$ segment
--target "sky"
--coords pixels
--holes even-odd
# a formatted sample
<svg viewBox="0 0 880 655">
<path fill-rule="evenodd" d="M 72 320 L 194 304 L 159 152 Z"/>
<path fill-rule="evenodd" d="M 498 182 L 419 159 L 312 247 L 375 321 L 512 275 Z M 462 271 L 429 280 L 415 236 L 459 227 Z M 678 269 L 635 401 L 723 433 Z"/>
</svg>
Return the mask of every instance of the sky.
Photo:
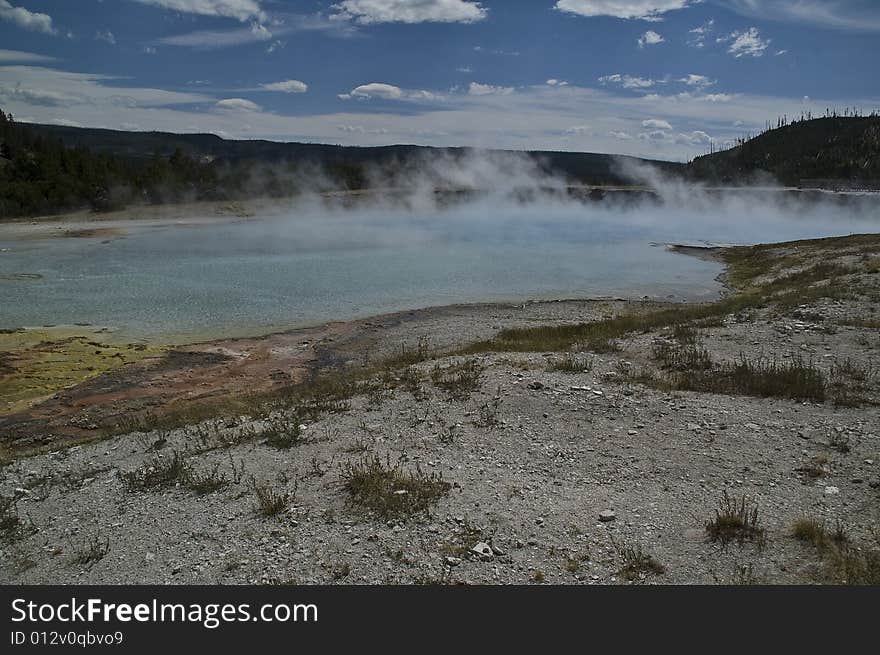
<svg viewBox="0 0 880 655">
<path fill-rule="evenodd" d="M 407 144 L 602 152 L 684 161 L 776 122 L 778 116 L 856 107 L 866 113 L 880 109 L 880 0 L 327 0 L 0 0 L 0 107 L 20 121 L 131 130 L 214 133 L 224 137 L 362 145 Z"/>
</svg>

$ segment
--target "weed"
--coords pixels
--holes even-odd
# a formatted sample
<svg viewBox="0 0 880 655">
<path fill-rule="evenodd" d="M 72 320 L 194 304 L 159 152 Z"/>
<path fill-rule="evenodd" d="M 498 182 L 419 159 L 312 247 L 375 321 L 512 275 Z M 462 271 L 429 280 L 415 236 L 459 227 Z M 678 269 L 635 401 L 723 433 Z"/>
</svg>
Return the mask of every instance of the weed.
<svg viewBox="0 0 880 655">
<path fill-rule="evenodd" d="M 307 442 L 308 440 L 303 436 L 299 415 L 295 413 L 292 417 L 282 416 L 271 418 L 265 421 L 263 429 L 256 434 L 257 437 L 264 438 L 267 444 L 279 449 L 288 449 Z"/>
<path fill-rule="evenodd" d="M 723 547 L 734 541 L 741 544 L 748 540 L 757 544 L 759 548 L 763 547 L 765 540 L 765 531 L 759 524 L 759 509 L 743 495 L 740 500 L 730 497 L 725 489 L 714 518 L 709 520 L 705 524 L 705 529 L 708 539 L 713 542 L 720 542 Z"/>
<path fill-rule="evenodd" d="M 12 543 L 35 531 L 34 526 L 30 523 L 22 520 L 17 511 L 17 501 L 15 497 L 0 496 L 0 540 L 6 543 Z"/>
<path fill-rule="evenodd" d="M 436 365 L 431 373 L 431 378 L 434 385 L 445 392 L 450 399 L 457 400 L 466 400 L 471 393 L 479 389 L 484 368 L 477 360 L 471 359 L 460 363 L 444 367 Z"/>
<path fill-rule="evenodd" d="M 226 487 L 230 481 L 226 474 L 221 472 L 219 462 L 210 469 L 204 472 L 190 471 L 186 477 L 185 484 L 187 487 L 199 495 L 208 494 Z"/>
<path fill-rule="evenodd" d="M 156 456 L 153 460 L 136 470 L 120 474 L 123 485 L 128 491 L 155 491 L 175 485 L 180 482 L 186 482 L 191 472 L 190 468 L 184 457 L 180 452 L 175 450 L 169 457 Z"/>
<path fill-rule="evenodd" d="M 442 476 L 432 473 L 427 475 L 418 468 L 413 473 L 402 468 L 400 462 L 392 464 L 389 456 L 383 461 L 377 454 L 354 463 L 350 462 L 343 465 L 341 476 L 345 490 L 349 493 L 351 502 L 385 520 L 401 518 L 427 511 L 432 504 L 436 502 L 450 490 L 451 485 L 442 480 Z"/>
<path fill-rule="evenodd" d="M 579 374 L 593 371 L 594 365 L 594 360 L 578 356 L 572 353 L 568 353 L 563 359 L 551 359 L 548 364 L 546 370 L 550 372 L 561 372 L 575 374 Z"/>
<path fill-rule="evenodd" d="M 811 479 L 816 479 L 828 476 L 831 472 L 830 461 L 826 455 L 816 455 L 794 470 L 800 473 Z"/>
<path fill-rule="evenodd" d="M 540 584 L 545 583 L 546 577 L 543 571 L 537 568 L 532 575 L 532 580 L 536 583 Z"/>
<path fill-rule="evenodd" d="M 503 424 L 499 416 L 499 411 L 503 401 L 501 395 L 501 389 L 499 388 L 491 400 L 481 405 L 479 409 L 479 417 L 475 422 L 476 426 L 493 429 Z"/>
<path fill-rule="evenodd" d="M 270 483 L 258 483 L 253 477 L 251 480 L 251 486 L 257 501 L 257 509 L 260 514 L 266 517 L 272 517 L 276 516 L 285 510 L 292 495 L 272 487 Z"/>
<path fill-rule="evenodd" d="M 644 552 L 640 545 L 636 545 L 618 544 L 613 542 L 614 547 L 623 564 L 622 568 L 618 572 L 620 576 L 626 580 L 631 581 L 642 579 L 648 575 L 659 575 L 665 573 L 666 568 L 650 555 Z"/>
<path fill-rule="evenodd" d="M 88 539 L 85 545 L 77 549 L 73 559 L 74 563 L 84 566 L 90 566 L 104 558 L 110 552 L 110 542 L 109 537 L 101 538 L 99 534 Z"/>
</svg>

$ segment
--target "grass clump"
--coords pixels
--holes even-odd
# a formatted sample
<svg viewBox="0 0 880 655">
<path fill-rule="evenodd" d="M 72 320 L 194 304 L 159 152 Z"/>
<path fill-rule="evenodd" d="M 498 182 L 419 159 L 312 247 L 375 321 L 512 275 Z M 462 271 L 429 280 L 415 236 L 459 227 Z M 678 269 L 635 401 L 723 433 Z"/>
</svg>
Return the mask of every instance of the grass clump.
<svg viewBox="0 0 880 655">
<path fill-rule="evenodd" d="M 156 491 L 176 485 L 187 480 L 192 472 L 185 458 L 180 452 L 175 450 L 169 457 L 157 456 L 139 469 L 121 474 L 121 479 L 124 486 L 128 491 Z"/>
<path fill-rule="evenodd" d="M 861 548 L 852 543 L 843 525 L 838 521 L 833 531 L 827 530 L 823 521 L 807 517 L 798 520 L 792 525 L 791 533 L 794 538 L 815 548 L 825 565 L 821 577 L 827 582 L 834 584 L 863 585 L 880 585 L 880 541 L 873 547 Z"/>
<path fill-rule="evenodd" d="M 548 363 L 546 371 L 551 372 L 560 372 L 574 374 L 586 373 L 592 371 L 594 367 L 594 363 L 592 359 L 585 358 L 569 352 L 566 356 L 560 359 L 553 359 Z"/>
<path fill-rule="evenodd" d="M 258 513 L 265 517 L 274 517 L 281 513 L 287 508 L 291 495 L 274 487 L 269 483 L 261 483 L 252 478 L 251 486 L 257 502 L 257 509 Z"/>
<path fill-rule="evenodd" d="M 185 482 L 187 487 L 199 495 L 205 495 L 217 491 L 226 487 L 230 482 L 228 476 L 224 473 L 220 471 L 219 463 L 214 465 L 211 469 L 202 472 L 194 471 L 190 471 L 187 476 Z"/>
<path fill-rule="evenodd" d="M 824 402 L 826 394 L 825 374 L 811 363 L 796 358 L 788 362 L 780 362 L 765 359 L 749 360 L 743 356 L 737 362 L 707 369 L 682 371 L 672 376 L 671 381 L 676 390 L 704 392 L 720 394 L 783 398 L 819 402 Z"/>
<path fill-rule="evenodd" d="M 384 461 L 376 454 L 356 462 L 350 462 L 344 465 L 341 474 L 344 488 L 348 493 L 353 504 L 371 512 L 383 520 L 398 519 L 425 512 L 451 489 L 451 485 L 438 474 L 425 474 L 418 466 L 414 473 L 404 469 L 399 462 L 392 464 L 389 455 Z"/>
<path fill-rule="evenodd" d="M 445 392 L 450 399 L 457 400 L 465 400 L 475 391 L 480 388 L 484 368 L 476 359 L 470 359 L 463 362 L 444 367 L 436 365 L 431 373 L 431 380 L 435 386 Z"/>
<path fill-rule="evenodd" d="M 640 545 L 615 544 L 613 544 L 623 564 L 622 568 L 618 572 L 621 577 L 628 581 L 632 581 L 640 579 L 648 575 L 659 575 L 665 573 L 666 568 L 649 554 L 645 553 Z"/>
<path fill-rule="evenodd" d="M 307 441 L 303 435 L 299 417 L 297 413 L 292 417 L 283 416 L 270 418 L 266 421 L 263 429 L 256 435 L 265 439 L 266 444 L 279 449 L 288 449 L 306 442 Z"/>
<path fill-rule="evenodd" d="M 711 542 L 719 542 L 725 547 L 732 542 L 736 542 L 741 545 L 746 541 L 752 541 L 762 548 L 765 538 L 765 530 L 759 524 L 759 509 L 743 495 L 739 500 L 730 497 L 725 489 L 714 517 L 705 523 L 705 529 L 707 537 Z"/>
<path fill-rule="evenodd" d="M 17 511 L 17 502 L 15 497 L 0 496 L 0 541 L 7 543 L 12 543 L 24 537 L 28 534 L 34 531 L 33 525 L 26 521 L 22 520 Z"/>
<path fill-rule="evenodd" d="M 75 552 L 73 559 L 74 563 L 84 566 L 90 566 L 104 558 L 110 551 L 110 542 L 109 537 L 101 538 L 101 535 L 96 535 L 87 540 L 87 542 Z"/>
</svg>

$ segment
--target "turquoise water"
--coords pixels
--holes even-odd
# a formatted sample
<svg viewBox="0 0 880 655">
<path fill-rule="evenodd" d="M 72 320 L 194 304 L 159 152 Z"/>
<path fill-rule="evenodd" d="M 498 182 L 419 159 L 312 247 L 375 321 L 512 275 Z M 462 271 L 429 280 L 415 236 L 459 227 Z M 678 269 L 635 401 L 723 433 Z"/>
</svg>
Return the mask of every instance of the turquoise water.
<svg viewBox="0 0 880 655">
<path fill-rule="evenodd" d="M 180 339 L 262 332 L 400 310 L 457 303 L 599 296 L 709 298 L 718 293 L 720 265 L 668 252 L 653 241 L 742 240 L 743 233 L 716 222 L 696 229 L 690 220 L 649 220 L 639 212 L 593 212 L 578 207 L 466 207 L 447 212 L 403 213 L 398 212 L 298 213 L 240 221 L 182 226 L 127 223 L 122 237 L 14 239 L 0 225 L 0 328 L 54 324 L 86 324 L 109 326 L 129 338 L 170 337 Z M 798 236 L 813 236 L 817 228 L 802 228 Z"/>
</svg>

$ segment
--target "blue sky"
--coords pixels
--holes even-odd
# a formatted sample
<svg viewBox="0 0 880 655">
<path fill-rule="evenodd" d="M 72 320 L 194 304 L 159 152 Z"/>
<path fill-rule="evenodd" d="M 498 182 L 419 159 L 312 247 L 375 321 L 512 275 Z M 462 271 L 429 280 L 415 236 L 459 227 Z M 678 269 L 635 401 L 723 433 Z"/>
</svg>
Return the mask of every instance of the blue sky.
<svg viewBox="0 0 880 655">
<path fill-rule="evenodd" d="M 706 152 L 711 141 L 721 145 L 783 114 L 823 113 L 826 107 L 880 109 L 880 2 L 873 0 L 519 0 L 473 2 L 463 0 L 0 0 L 0 105 L 21 120 L 123 129 L 212 132 L 230 138 L 263 138 L 363 145 L 401 143 L 610 152 L 679 160 Z"/>
</svg>

